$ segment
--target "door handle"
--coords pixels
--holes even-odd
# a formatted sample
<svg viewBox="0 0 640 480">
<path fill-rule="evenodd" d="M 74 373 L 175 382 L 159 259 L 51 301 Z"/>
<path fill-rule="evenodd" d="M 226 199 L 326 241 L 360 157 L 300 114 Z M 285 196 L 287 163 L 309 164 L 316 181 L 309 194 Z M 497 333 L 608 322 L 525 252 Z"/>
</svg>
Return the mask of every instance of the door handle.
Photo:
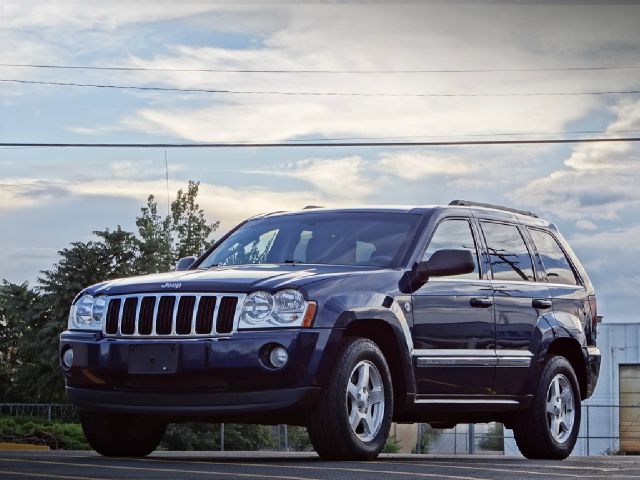
<svg viewBox="0 0 640 480">
<path fill-rule="evenodd" d="M 548 299 L 545 299 L 537 298 L 532 300 L 532 307 L 536 309 L 548 309 L 552 307 L 552 300 Z"/>
<path fill-rule="evenodd" d="M 470 304 L 472 307 L 481 308 L 487 308 L 492 306 L 493 304 L 493 299 L 490 297 L 475 297 L 470 299 Z"/>
</svg>

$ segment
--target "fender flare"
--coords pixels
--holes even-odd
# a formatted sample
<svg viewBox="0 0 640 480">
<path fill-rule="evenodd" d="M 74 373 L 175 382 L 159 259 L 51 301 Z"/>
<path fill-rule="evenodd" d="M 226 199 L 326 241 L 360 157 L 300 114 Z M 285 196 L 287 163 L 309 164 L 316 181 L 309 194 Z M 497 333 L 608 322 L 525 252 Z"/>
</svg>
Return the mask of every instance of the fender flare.
<svg viewBox="0 0 640 480">
<path fill-rule="evenodd" d="M 390 327 L 393 332 L 395 346 L 400 356 L 396 359 L 399 363 L 399 369 L 402 373 L 402 378 L 406 391 L 399 394 L 401 399 L 403 393 L 408 402 L 415 392 L 415 377 L 413 368 L 412 355 L 413 346 L 411 334 L 407 321 L 399 306 L 394 303 L 397 308 L 369 307 L 352 308 L 341 313 L 337 319 L 335 325 L 335 332 L 340 332 L 340 338 L 336 340 L 342 340 L 349 327 L 358 322 L 374 321 L 383 322 Z M 336 355 L 330 355 L 331 361 Z M 400 316 L 396 315 L 396 311 L 400 313 Z"/>
</svg>

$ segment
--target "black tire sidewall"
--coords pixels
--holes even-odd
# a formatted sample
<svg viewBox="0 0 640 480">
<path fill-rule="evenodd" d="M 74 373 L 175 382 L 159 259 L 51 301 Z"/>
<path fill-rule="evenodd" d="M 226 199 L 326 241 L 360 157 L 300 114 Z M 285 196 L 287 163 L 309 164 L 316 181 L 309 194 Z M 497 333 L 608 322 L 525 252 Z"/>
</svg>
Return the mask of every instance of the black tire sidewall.
<svg viewBox="0 0 640 480">
<path fill-rule="evenodd" d="M 100 454 L 104 456 L 143 457 L 154 451 L 162 439 L 166 428 L 166 423 L 158 421 L 154 418 L 125 415 L 108 414 L 96 412 L 84 412 L 80 414 L 82 428 L 89 445 Z"/>
<path fill-rule="evenodd" d="M 538 407 L 544 412 L 541 416 L 544 421 L 544 430 L 547 436 L 546 440 L 554 453 L 557 452 L 559 457 L 565 458 L 570 455 L 575 445 L 579 433 L 581 418 L 581 406 L 580 391 L 575 373 L 569 362 L 563 357 L 553 357 L 545 369 L 544 382 L 541 382 L 539 393 L 541 393 Z M 550 384 L 554 377 L 559 374 L 564 375 L 570 383 L 574 400 L 574 421 L 570 437 L 564 443 L 558 443 L 551 434 L 547 425 L 546 408 L 547 395 Z"/>
<path fill-rule="evenodd" d="M 342 407 L 338 413 L 339 418 L 350 438 L 350 443 L 356 448 L 369 455 L 376 455 L 383 449 L 386 442 L 392 421 L 393 405 L 393 390 L 390 372 L 384 356 L 375 343 L 367 339 L 357 339 L 346 350 L 336 379 L 338 383 L 335 394 L 342 396 Z M 353 370 L 358 363 L 365 360 L 371 362 L 378 370 L 381 376 L 385 398 L 384 417 L 379 430 L 374 438 L 368 442 L 361 441 L 352 430 L 348 418 L 348 414 L 346 405 L 347 385 Z"/>
<path fill-rule="evenodd" d="M 551 356 L 547 360 L 541 373 L 540 378 L 533 402 L 529 408 L 519 414 L 514 426 L 514 436 L 522 454 L 529 459 L 552 459 L 559 460 L 568 457 L 573 450 L 579 433 L 581 418 L 581 397 L 576 375 L 570 363 L 564 356 Z M 554 377 L 559 374 L 565 375 L 573 390 L 575 418 L 571 434 L 565 442 L 559 443 L 554 439 L 548 428 L 546 406 L 548 389 Z"/>
</svg>

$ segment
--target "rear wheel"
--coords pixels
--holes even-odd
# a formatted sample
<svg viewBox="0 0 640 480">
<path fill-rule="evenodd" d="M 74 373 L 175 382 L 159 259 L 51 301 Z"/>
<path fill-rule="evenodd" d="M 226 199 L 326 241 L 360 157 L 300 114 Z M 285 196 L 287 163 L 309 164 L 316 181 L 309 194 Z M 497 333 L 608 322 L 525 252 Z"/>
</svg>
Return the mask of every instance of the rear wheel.
<svg viewBox="0 0 640 480">
<path fill-rule="evenodd" d="M 325 459 L 342 460 L 369 460 L 375 458 L 384 447 L 390 428 L 393 409 L 393 392 L 391 378 L 387 363 L 378 346 L 367 338 L 351 338 L 344 343 L 330 377 L 327 385 L 324 389 L 307 424 L 310 439 L 317 453 Z"/>
<path fill-rule="evenodd" d="M 138 416 L 107 414 L 90 412 L 82 412 L 81 417 L 82 428 L 89 445 L 100 454 L 104 456 L 137 457 L 145 457 L 156 449 L 163 437 L 166 429 L 166 423 L 160 422 L 148 417 Z"/>
<path fill-rule="evenodd" d="M 517 445 L 524 456 L 531 459 L 563 459 L 570 455 L 575 445 L 580 427 L 581 413 L 580 395 L 576 376 L 570 363 L 562 356 L 553 356 L 548 361 L 543 370 L 536 395 L 530 408 L 520 414 L 515 423 L 513 429 Z"/>
</svg>

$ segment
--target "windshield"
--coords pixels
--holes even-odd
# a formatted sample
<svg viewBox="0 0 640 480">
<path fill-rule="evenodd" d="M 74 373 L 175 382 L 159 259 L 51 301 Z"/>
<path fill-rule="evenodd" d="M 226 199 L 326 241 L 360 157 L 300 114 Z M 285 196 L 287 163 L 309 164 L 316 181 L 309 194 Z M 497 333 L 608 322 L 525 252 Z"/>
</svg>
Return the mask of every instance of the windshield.
<svg viewBox="0 0 640 480">
<path fill-rule="evenodd" d="M 386 267 L 394 265 L 404 253 L 413 235 L 421 217 L 413 214 L 369 212 L 330 212 L 298 214 L 264 218 L 249 221 L 234 232 L 204 259 L 199 268 L 221 265 L 270 264 L 289 263 L 376 266 Z"/>
</svg>

